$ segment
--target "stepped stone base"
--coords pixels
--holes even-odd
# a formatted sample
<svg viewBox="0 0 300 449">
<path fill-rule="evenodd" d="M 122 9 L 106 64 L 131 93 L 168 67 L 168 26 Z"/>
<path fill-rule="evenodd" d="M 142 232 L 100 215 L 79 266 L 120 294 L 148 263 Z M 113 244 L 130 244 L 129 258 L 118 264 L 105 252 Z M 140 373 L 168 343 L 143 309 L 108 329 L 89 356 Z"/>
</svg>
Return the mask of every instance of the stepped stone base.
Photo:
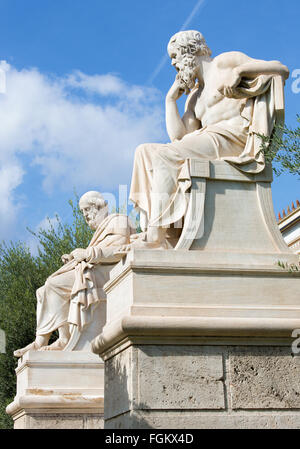
<svg viewBox="0 0 300 449">
<path fill-rule="evenodd" d="M 107 322 L 102 332 L 93 342 L 92 349 L 105 360 L 105 428 L 170 428 L 300 428 L 300 356 L 292 352 L 293 331 L 300 328 L 300 272 L 293 273 L 276 265 L 276 254 L 227 253 L 176 250 L 135 250 L 111 271 L 111 280 L 105 286 L 107 294 Z"/>
<path fill-rule="evenodd" d="M 104 384 L 104 366 L 102 361 L 92 353 L 80 351 L 66 352 L 62 351 L 52 352 L 30 351 L 21 358 L 16 370 L 17 376 L 17 393 L 13 402 L 7 407 L 6 412 L 14 418 L 14 429 L 82 429 L 103 428 Z"/>
<path fill-rule="evenodd" d="M 50 410 L 44 410 L 42 414 L 39 410 L 28 412 L 24 411 L 19 415 L 14 416 L 14 429 L 103 429 L 103 415 L 88 413 L 78 409 L 78 413 L 71 412 L 73 413 L 64 412 L 54 413 Z"/>
</svg>

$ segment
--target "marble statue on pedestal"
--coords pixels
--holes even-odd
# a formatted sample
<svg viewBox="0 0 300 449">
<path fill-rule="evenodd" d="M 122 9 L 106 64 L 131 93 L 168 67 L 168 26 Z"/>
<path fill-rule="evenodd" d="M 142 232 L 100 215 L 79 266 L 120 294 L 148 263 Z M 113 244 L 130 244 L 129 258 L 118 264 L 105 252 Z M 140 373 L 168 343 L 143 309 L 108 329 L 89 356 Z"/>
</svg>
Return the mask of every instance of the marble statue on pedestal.
<svg viewBox="0 0 300 449">
<path fill-rule="evenodd" d="M 105 390 L 105 428 L 261 428 L 300 427 L 300 389 L 294 380 L 298 369 L 296 357 L 291 356 L 291 333 L 300 327 L 299 287 L 300 273 L 290 273 L 278 265 L 279 259 L 285 266 L 297 259 L 284 242 L 275 220 L 271 194 L 272 166 L 265 163 L 258 134 L 271 136 L 276 122 L 284 117 L 283 85 L 289 74 L 288 68 L 277 61 L 255 60 L 240 52 L 223 53 L 213 59 L 202 35 L 196 31 L 184 31 L 173 35 L 168 46 L 168 52 L 178 73 L 166 97 L 166 122 L 171 144 L 140 144 L 135 155 L 130 198 L 140 211 L 143 232 L 134 236 L 126 215 L 109 215 L 100 193 L 89 192 L 81 198 L 80 205 L 87 222 L 96 231 L 88 249 L 77 249 L 62 258 L 66 264 L 50 277 L 37 293 L 37 337 L 34 343 L 16 352 L 16 356 L 26 355 L 19 361 L 17 395 L 6 411 L 14 417 L 16 428 L 50 427 L 52 422 L 75 427 L 70 418 L 80 412 L 82 427 L 88 422 L 93 426 L 95 415 L 98 428 L 103 415 L 103 390 Z M 91 351 L 67 351 L 72 342 L 69 330 L 70 324 L 80 329 L 89 322 L 94 305 L 107 295 L 106 323 L 99 325 L 100 333 L 90 343 Z M 184 116 L 180 117 L 176 102 L 183 93 L 188 94 Z M 59 339 L 48 347 L 49 338 L 54 329 L 59 329 Z M 105 361 L 105 384 L 102 363 L 95 364 L 95 353 Z M 182 232 L 175 242 L 179 221 L 183 221 Z M 129 253 L 121 263 L 115 264 L 125 253 Z M 64 349 L 64 352 L 50 352 L 51 349 Z"/>
<path fill-rule="evenodd" d="M 142 144 L 136 149 L 130 195 L 130 199 L 141 213 L 141 227 L 145 232 L 140 239 L 135 239 L 131 245 L 123 248 L 125 253 L 132 247 L 169 248 L 165 233 L 170 226 L 176 227 L 176 223 L 184 217 L 188 204 L 187 193 L 191 186 L 191 180 L 188 159 L 197 158 L 204 160 L 223 160 L 229 162 L 243 172 L 255 174 L 263 171 L 265 167 L 264 156 L 260 148 L 260 139 L 257 134 L 271 135 L 275 121 L 275 99 L 282 94 L 282 85 L 289 75 L 289 69 L 278 61 L 269 61 L 257 60 L 237 51 L 223 53 L 213 58 L 201 32 L 191 30 L 177 33 L 169 41 L 168 52 L 174 66 L 178 73 L 166 97 L 166 124 L 171 143 L 163 144 Z M 176 102 L 184 93 L 188 94 L 183 117 L 180 117 Z"/>
<path fill-rule="evenodd" d="M 95 232 L 90 244 L 86 249 L 78 248 L 74 250 L 69 254 L 63 254 L 62 259 L 64 265 L 47 279 L 45 285 L 37 290 L 37 317 L 36 340 L 27 346 L 14 352 L 15 357 L 20 357 L 29 350 L 64 350 L 70 338 L 70 326 L 76 326 L 80 331 L 91 322 L 93 305 L 107 298 L 102 288 L 109 278 L 109 273 L 114 264 L 120 260 L 120 256 L 114 254 L 119 247 L 129 242 L 130 235 L 134 232 L 126 215 L 118 214 L 108 215 L 108 206 L 99 192 L 91 191 L 84 194 L 81 198 L 79 204 L 81 210 L 87 223 Z M 52 344 L 48 345 L 49 337 L 57 329 L 60 337 Z"/>
<path fill-rule="evenodd" d="M 135 155 L 130 198 L 141 213 L 143 233 L 120 251 L 127 254 L 123 261 L 113 268 L 105 288 L 107 295 L 107 319 L 101 333 L 90 343 L 93 351 L 105 361 L 105 429 L 278 428 L 300 428 L 300 387 L 294 380 L 299 374 L 299 361 L 291 352 L 293 331 L 300 328 L 300 272 L 290 273 L 286 267 L 297 262 L 298 256 L 292 253 L 283 240 L 275 219 L 271 194 L 272 166 L 264 160 L 259 133 L 272 137 L 275 123 L 282 123 L 284 112 L 283 84 L 290 72 L 280 62 L 255 60 L 240 52 L 223 53 L 213 59 L 202 35 L 196 31 L 183 31 L 172 37 L 168 46 L 168 52 L 178 73 L 166 97 L 166 122 L 171 144 L 140 144 Z M 184 92 L 188 94 L 184 116 L 180 117 L 176 101 Z M 181 231 L 177 242 L 172 232 Z"/>
</svg>

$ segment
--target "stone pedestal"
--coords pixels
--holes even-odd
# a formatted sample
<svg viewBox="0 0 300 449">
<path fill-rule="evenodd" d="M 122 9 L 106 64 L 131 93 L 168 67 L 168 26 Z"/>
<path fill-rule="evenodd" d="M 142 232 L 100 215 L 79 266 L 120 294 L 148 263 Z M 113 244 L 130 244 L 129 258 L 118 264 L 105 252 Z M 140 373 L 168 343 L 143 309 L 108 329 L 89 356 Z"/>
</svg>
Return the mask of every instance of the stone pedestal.
<svg viewBox="0 0 300 449">
<path fill-rule="evenodd" d="M 300 427 L 300 357 L 292 354 L 291 335 L 293 330 L 300 327 L 300 305 L 299 301 L 300 281 L 299 273 L 291 273 L 277 266 L 249 265 L 248 259 L 227 263 L 216 265 L 202 259 L 202 253 L 197 251 L 174 251 L 136 250 L 128 255 L 126 261 L 116 266 L 111 274 L 111 281 L 106 285 L 108 310 L 107 323 L 102 333 L 93 343 L 93 349 L 105 359 L 105 428 L 261 428 Z"/>
<path fill-rule="evenodd" d="M 113 428 L 300 428 L 300 357 L 292 353 L 292 331 L 300 328 L 300 272 L 295 272 L 290 268 L 299 261 L 282 239 L 274 215 L 271 194 L 272 171 L 270 165 L 259 175 L 244 174 L 224 161 L 189 160 L 192 182 L 189 205 L 180 238 L 174 250 L 133 250 L 110 272 L 110 280 L 105 286 L 107 297 L 107 320 L 102 332 L 92 343 L 93 350 L 105 359 L 105 427 Z"/>
<path fill-rule="evenodd" d="M 300 428 L 300 386 L 299 382 L 300 358 L 292 357 L 290 347 L 285 347 L 282 340 L 257 340 L 250 345 L 247 339 L 236 341 L 228 339 L 183 339 L 173 339 L 172 344 L 165 344 L 163 338 L 141 343 L 131 341 L 131 345 L 108 358 L 106 364 L 107 390 L 110 394 L 105 406 L 106 428 L 114 429 L 123 428 L 185 429 L 200 428 Z"/>
<path fill-rule="evenodd" d="M 13 417 L 15 429 L 82 429 L 103 428 L 104 384 L 104 364 L 95 354 L 81 351 L 66 352 L 62 351 L 47 352 L 35 351 L 29 351 L 20 359 L 16 370 L 17 376 L 17 394 L 13 402 L 7 408 L 6 412 Z"/>
</svg>

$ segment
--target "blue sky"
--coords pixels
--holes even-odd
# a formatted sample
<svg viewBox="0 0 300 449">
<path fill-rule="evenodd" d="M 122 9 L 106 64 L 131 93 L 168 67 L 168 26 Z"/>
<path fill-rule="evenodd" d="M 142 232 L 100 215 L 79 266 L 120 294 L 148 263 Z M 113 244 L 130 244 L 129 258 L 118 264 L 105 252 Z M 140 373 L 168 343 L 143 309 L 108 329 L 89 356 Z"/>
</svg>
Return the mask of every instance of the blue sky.
<svg viewBox="0 0 300 449">
<path fill-rule="evenodd" d="M 111 2 L 101 0 L 0 0 L 0 53 L 1 67 L 6 73 L 6 93 L 0 95 L 0 240 L 21 240 L 31 242 L 26 226 L 35 229 L 57 213 L 64 221 L 71 218 L 68 202 L 75 188 L 79 195 L 90 189 L 116 194 L 119 184 L 129 184 L 135 147 L 140 143 L 168 141 L 164 121 L 164 97 L 175 76 L 174 70 L 165 58 L 168 39 L 184 26 L 201 31 L 214 55 L 227 51 L 236 50 L 242 51 L 253 57 L 269 60 L 278 59 L 289 67 L 291 74 L 300 67 L 299 30 L 300 0 L 284 2 L 265 0 L 242 1 L 238 0 L 150 0 L 117 0 Z M 273 200 L 276 214 L 299 196 L 299 181 L 295 176 L 287 175 L 275 179 L 273 185 Z M 292 84 L 297 80 L 291 76 L 286 85 L 286 123 L 293 127 L 296 122 L 296 114 L 300 112 L 300 94 L 292 92 Z"/>
</svg>

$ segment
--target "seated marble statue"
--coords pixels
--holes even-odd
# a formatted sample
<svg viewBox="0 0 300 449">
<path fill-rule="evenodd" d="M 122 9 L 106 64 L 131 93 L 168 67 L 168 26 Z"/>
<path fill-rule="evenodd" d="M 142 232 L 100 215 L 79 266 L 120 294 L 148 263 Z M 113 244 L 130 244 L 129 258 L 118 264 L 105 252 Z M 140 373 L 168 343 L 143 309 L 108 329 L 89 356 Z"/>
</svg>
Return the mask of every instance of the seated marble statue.
<svg viewBox="0 0 300 449">
<path fill-rule="evenodd" d="M 235 165 L 239 170 L 249 173 L 258 173 L 265 168 L 264 156 L 261 150 L 261 140 L 257 134 L 271 135 L 275 119 L 274 97 L 277 93 L 275 79 L 278 75 L 284 82 L 289 76 L 288 68 L 277 61 L 269 61 L 257 60 L 237 51 L 223 53 L 213 58 L 201 32 L 191 30 L 177 33 L 169 40 L 168 51 L 173 65 L 178 73 L 166 97 L 166 126 L 171 142 L 166 144 L 142 144 L 136 150 L 131 184 L 130 199 L 140 213 L 142 228 L 145 232 L 128 246 L 123 247 L 124 252 L 128 251 L 134 246 L 140 247 L 167 248 L 166 232 L 168 228 L 174 226 L 183 218 L 187 208 L 188 198 L 187 194 L 191 185 L 188 158 L 200 158 L 208 160 L 223 160 Z M 188 95 L 183 116 L 180 116 L 176 102 L 184 93 Z"/>
<path fill-rule="evenodd" d="M 70 325 L 74 325 L 81 329 L 88 324 L 91 318 L 91 306 L 107 297 L 102 288 L 109 278 L 109 271 L 121 258 L 114 253 L 120 246 L 129 242 L 131 234 L 135 231 L 131 226 L 126 215 L 118 214 L 108 215 L 108 206 L 99 192 L 91 191 L 84 194 L 81 198 L 79 204 L 81 210 L 87 223 L 95 232 L 87 249 L 77 248 L 69 254 L 63 254 L 62 259 L 64 265 L 47 279 L 45 285 L 38 289 L 36 293 L 37 299 L 37 324 L 35 341 L 27 346 L 14 352 L 15 357 L 20 357 L 29 350 L 62 350 L 68 343 L 70 336 Z M 52 344 L 48 345 L 50 336 L 57 329 L 60 337 Z"/>
</svg>

